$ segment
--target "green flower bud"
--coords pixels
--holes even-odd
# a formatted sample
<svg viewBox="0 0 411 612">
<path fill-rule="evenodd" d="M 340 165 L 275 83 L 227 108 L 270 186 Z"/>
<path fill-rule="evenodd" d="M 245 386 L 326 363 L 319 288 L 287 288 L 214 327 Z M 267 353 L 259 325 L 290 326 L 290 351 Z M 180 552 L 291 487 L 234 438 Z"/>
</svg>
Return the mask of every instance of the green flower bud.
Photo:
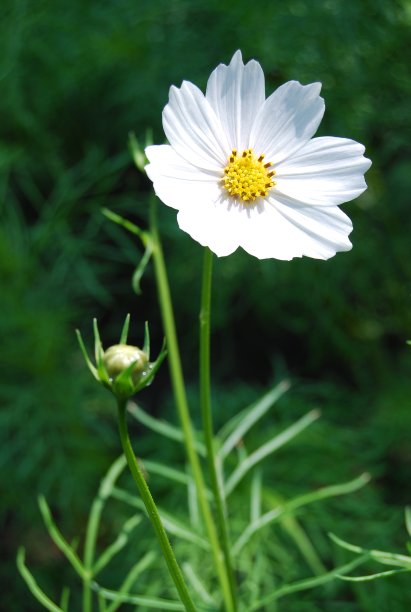
<svg viewBox="0 0 411 612">
<path fill-rule="evenodd" d="M 109 377 L 114 380 L 120 374 L 134 363 L 134 366 L 131 371 L 131 377 L 134 384 L 137 384 L 143 374 L 147 371 L 149 363 L 147 355 L 142 350 L 137 347 L 125 344 L 118 344 L 110 347 L 103 353 L 103 362 Z"/>
<path fill-rule="evenodd" d="M 137 347 L 126 344 L 127 340 L 130 316 L 127 315 L 118 344 L 112 346 L 104 352 L 96 320 L 93 321 L 95 344 L 95 365 L 90 359 L 79 331 L 76 332 L 82 353 L 89 369 L 95 379 L 114 394 L 118 400 L 125 400 L 149 385 L 152 381 L 166 355 L 165 344 L 155 361 L 150 361 L 150 342 L 148 325 L 146 322 L 143 350 Z"/>
</svg>

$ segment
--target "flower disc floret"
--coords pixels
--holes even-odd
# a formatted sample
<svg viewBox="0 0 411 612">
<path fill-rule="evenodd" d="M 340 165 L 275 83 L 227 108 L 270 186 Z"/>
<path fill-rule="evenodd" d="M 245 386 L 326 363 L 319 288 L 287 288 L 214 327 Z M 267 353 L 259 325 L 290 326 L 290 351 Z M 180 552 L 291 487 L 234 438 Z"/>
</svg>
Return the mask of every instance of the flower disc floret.
<svg viewBox="0 0 411 612">
<path fill-rule="evenodd" d="M 259 197 L 263 197 L 267 196 L 269 191 L 275 184 L 271 177 L 276 173 L 271 169 L 271 162 L 264 163 L 264 153 L 257 158 L 252 149 L 245 149 L 239 157 L 237 154 L 237 149 L 233 149 L 227 165 L 224 170 L 223 186 L 232 197 L 237 198 L 246 203 L 255 201 Z"/>
</svg>

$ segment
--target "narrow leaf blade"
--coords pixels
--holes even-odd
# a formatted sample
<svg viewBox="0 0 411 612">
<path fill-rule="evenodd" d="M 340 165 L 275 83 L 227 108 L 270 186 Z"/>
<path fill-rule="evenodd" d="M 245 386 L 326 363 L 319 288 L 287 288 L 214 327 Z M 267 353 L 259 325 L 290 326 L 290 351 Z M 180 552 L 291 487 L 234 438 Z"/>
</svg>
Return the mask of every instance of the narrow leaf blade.
<svg viewBox="0 0 411 612">
<path fill-rule="evenodd" d="M 347 576 L 336 574 L 336 578 L 347 581 L 352 582 L 361 582 L 372 581 L 376 579 L 384 578 L 395 574 L 407 572 L 411 571 L 411 569 L 400 569 L 398 570 L 390 570 L 369 575 L 357 576 Z"/>
<path fill-rule="evenodd" d="M 80 577 L 85 577 L 85 570 L 78 556 L 65 539 L 57 527 L 52 517 L 51 512 L 44 496 L 39 496 L 38 501 L 41 513 L 46 527 L 50 536 L 56 545 L 66 557 Z"/>
<path fill-rule="evenodd" d="M 143 518 L 142 515 L 138 514 L 133 516 L 125 522 L 117 537 L 113 543 L 106 548 L 96 562 L 93 568 L 93 576 L 96 576 L 111 560 L 118 553 L 126 546 L 134 529 L 140 524 Z"/>
<path fill-rule="evenodd" d="M 351 571 L 369 559 L 368 555 L 364 555 L 346 564 L 319 576 L 306 579 L 293 583 L 284 585 L 266 596 L 254 604 L 249 610 L 250 612 L 265 609 L 267 605 L 289 594 L 302 591 L 321 586 L 335 579 L 337 575 L 341 576 Z"/>
<path fill-rule="evenodd" d="M 128 603 L 155 609 L 156 610 L 165 610 L 163 611 L 171 610 L 180 611 L 185 609 L 183 605 L 176 601 L 168 600 L 156 597 L 148 597 L 119 592 L 114 590 L 111 590 L 100 587 L 97 583 L 93 583 L 92 588 L 97 592 L 102 594 L 106 599 L 122 603 Z"/>
<path fill-rule="evenodd" d="M 43 607 L 52 612 L 64 612 L 64 609 L 55 604 L 42 590 L 37 583 L 35 579 L 25 564 L 25 549 L 21 547 L 18 551 L 17 558 L 17 566 L 20 573 L 30 591 L 37 601 L 43 605 Z"/>
<path fill-rule="evenodd" d="M 241 440 L 246 433 L 259 421 L 290 387 L 289 381 L 281 381 L 275 388 L 271 390 L 252 406 L 247 408 L 234 418 L 238 424 L 232 432 L 226 439 L 224 443 L 220 449 L 219 454 L 224 459 Z"/>
<path fill-rule="evenodd" d="M 256 520 L 248 525 L 233 546 L 233 556 L 237 555 L 254 534 L 263 528 L 275 522 L 285 515 L 296 510 L 301 507 L 324 499 L 354 492 L 369 482 L 369 474 L 363 474 L 351 481 L 344 483 L 322 488 L 295 498 L 266 513 Z"/>
<path fill-rule="evenodd" d="M 153 431 L 154 431 L 169 439 L 182 443 L 184 440 L 183 434 L 180 428 L 164 420 L 157 419 L 152 417 L 144 411 L 136 404 L 132 402 L 129 402 L 128 409 L 131 415 L 138 421 Z M 203 456 L 206 454 L 205 447 L 200 441 L 196 440 L 195 443 L 196 449 L 199 454 Z"/>
<path fill-rule="evenodd" d="M 146 268 L 150 261 L 152 254 L 153 250 L 150 240 L 146 247 L 143 255 L 138 265 L 135 269 L 132 278 L 132 289 L 137 295 L 141 295 L 142 292 L 140 283 L 146 269 Z"/>
<path fill-rule="evenodd" d="M 136 225 L 135 224 L 107 208 L 103 208 L 102 212 L 104 216 L 113 222 L 121 226 L 131 233 L 139 237 L 145 246 L 147 241 L 147 234 Z"/>
<path fill-rule="evenodd" d="M 255 451 L 245 458 L 233 472 L 227 482 L 226 487 L 226 492 L 227 496 L 232 492 L 237 485 L 252 468 L 268 456 L 293 439 L 319 418 L 320 414 L 319 410 L 312 410 L 303 417 L 286 429 L 261 446 Z"/>
</svg>

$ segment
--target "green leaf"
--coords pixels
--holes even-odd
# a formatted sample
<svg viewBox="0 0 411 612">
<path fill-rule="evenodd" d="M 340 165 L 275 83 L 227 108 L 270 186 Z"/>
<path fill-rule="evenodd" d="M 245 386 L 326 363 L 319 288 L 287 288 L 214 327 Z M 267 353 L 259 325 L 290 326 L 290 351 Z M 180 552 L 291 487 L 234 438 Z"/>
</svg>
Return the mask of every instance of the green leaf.
<svg viewBox="0 0 411 612">
<path fill-rule="evenodd" d="M 84 567 L 90 572 L 93 564 L 96 543 L 101 517 L 106 501 L 110 495 L 113 487 L 116 481 L 125 467 L 127 463 L 125 456 L 121 455 L 111 466 L 105 476 L 101 481 L 97 495 L 93 501 L 89 515 L 86 532 L 84 551 Z"/>
<path fill-rule="evenodd" d="M 209 550 L 209 544 L 206 540 L 178 518 L 171 513 L 157 506 L 160 517 L 164 527 L 169 533 L 194 544 L 205 550 Z M 144 503 L 141 498 L 131 494 L 121 489 L 115 488 L 113 491 L 113 497 L 141 510 L 146 511 Z"/>
<path fill-rule="evenodd" d="M 372 549 L 366 549 L 349 543 L 341 539 L 332 533 L 328 533 L 329 537 L 339 546 L 357 554 L 367 553 L 374 560 L 386 565 L 391 565 L 403 567 L 410 571 L 411 569 L 411 557 L 403 555 Z"/>
<path fill-rule="evenodd" d="M 193 589 L 204 603 L 208 606 L 211 606 L 218 609 L 217 603 L 205 587 L 203 583 L 198 576 L 190 563 L 184 563 L 182 567 L 187 579 L 190 583 Z"/>
<path fill-rule="evenodd" d="M 233 556 L 237 555 L 243 547 L 256 532 L 273 523 L 286 514 L 293 512 L 297 509 L 311 503 L 331 497 L 347 494 L 357 490 L 369 482 L 370 478 L 368 474 L 362 474 L 361 476 L 349 482 L 322 488 L 310 493 L 295 498 L 285 503 L 271 511 L 263 515 L 255 521 L 249 524 L 238 539 L 233 546 L 232 552 Z"/>
<path fill-rule="evenodd" d="M 182 471 L 172 467 L 165 465 L 161 463 L 149 460 L 144 460 L 143 467 L 150 473 L 156 474 L 168 479 L 188 486 L 191 481 L 192 483 L 192 478 Z"/>
<path fill-rule="evenodd" d="M 35 579 L 25 564 L 25 548 L 19 548 L 16 561 L 19 572 L 24 580 L 30 591 L 37 601 L 43 605 L 48 610 L 52 612 L 65 612 L 64 609 L 55 604 L 42 590 L 37 583 Z"/>
<path fill-rule="evenodd" d="M 411 571 L 411 568 L 409 569 L 390 570 L 374 574 L 361 576 L 347 576 L 336 574 L 336 578 L 347 581 L 352 582 L 361 582 L 370 581 L 381 578 L 384 578 L 395 574 L 407 572 Z"/>
<path fill-rule="evenodd" d="M 226 484 L 226 495 L 228 496 L 247 473 L 256 465 L 271 454 L 287 443 L 303 431 L 316 420 L 319 418 L 320 414 L 318 410 L 312 410 L 298 421 L 263 445 L 244 459 L 238 466 L 231 475 Z"/>
<path fill-rule="evenodd" d="M 261 501 L 262 479 L 262 474 L 260 469 L 256 469 L 253 474 L 251 483 L 250 500 L 250 522 L 252 523 L 259 519 L 261 515 Z"/>
<path fill-rule="evenodd" d="M 139 145 L 140 143 L 133 132 L 129 133 L 129 148 L 135 164 L 138 169 L 142 172 L 144 172 L 145 167 L 148 163 L 148 160 L 146 156 L 144 151 L 145 147 L 152 143 L 153 139 L 152 130 L 148 129 L 147 128 L 145 136 L 145 146 Z"/>
<path fill-rule="evenodd" d="M 266 609 L 268 610 L 267 605 L 289 594 L 321 586 L 330 582 L 336 578 L 349 572 L 368 560 L 368 555 L 364 555 L 356 559 L 351 562 L 319 576 L 306 579 L 289 584 L 284 585 L 266 596 L 254 604 L 249 608 L 249 612 Z"/>
<path fill-rule="evenodd" d="M 290 387 L 289 381 L 282 381 L 273 389 L 266 394 L 256 403 L 247 408 L 228 422 L 226 426 L 217 436 L 225 438 L 225 432 L 229 431 L 234 424 L 235 428 L 227 438 L 218 453 L 218 457 L 225 458 L 251 428 L 254 425 L 259 421 Z"/>
<path fill-rule="evenodd" d="M 165 421 L 151 417 L 136 404 L 132 402 L 128 402 L 128 409 L 131 415 L 144 425 L 153 431 L 154 431 L 169 439 L 183 443 L 184 441 L 184 437 L 181 429 Z M 195 443 L 196 450 L 203 458 L 206 454 L 205 446 L 196 438 Z"/>
<path fill-rule="evenodd" d="M 140 574 L 142 574 L 147 568 L 151 566 L 157 557 L 156 553 L 153 551 L 149 551 L 146 555 L 130 569 L 126 576 L 126 577 L 117 592 L 120 596 L 126 594 L 129 589 L 134 585 Z M 121 604 L 121 601 L 115 601 L 107 608 L 106 612 L 115 612 Z"/>
<path fill-rule="evenodd" d="M 323 564 L 311 541 L 308 537 L 305 531 L 301 526 L 296 518 L 291 514 L 287 514 L 279 518 L 280 525 L 288 534 L 291 539 L 293 539 L 297 547 L 306 561 L 313 573 L 319 575 L 326 572 L 326 568 Z M 271 489 L 263 489 L 263 498 L 271 507 L 284 504 L 286 500 Z"/>
<path fill-rule="evenodd" d="M 122 330 L 119 342 L 119 344 L 127 344 L 130 320 L 130 314 L 128 313 L 125 320 Z"/>
<path fill-rule="evenodd" d="M 96 576 L 111 560 L 119 552 L 126 546 L 134 529 L 141 523 L 143 516 L 139 514 L 133 516 L 126 521 L 123 526 L 115 541 L 109 546 L 105 550 L 98 559 L 95 564 L 92 571 L 93 576 Z"/>
<path fill-rule="evenodd" d="M 65 539 L 57 527 L 54 522 L 48 505 L 44 496 L 39 496 L 38 501 L 41 513 L 46 527 L 50 536 L 56 545 L 69 561 L 75 570 L 81 578 L 84 578 L 86 573 L 84 568 L 77 554 Z"/>
<path fill-rule="evenodd" d="M 148 233 L 140 229 L 137 225 L 110 210 L 106 208 L 102 208 L 102 212 L 104 216 L 113 222 L 125 228 L 126 230 L 140 238 L 144 246 L 146 246 L 150 238 Z"/>
<path fill-rule="evenodd" d="M 128 603 L 155 609 L 156 611 L 163 610 L 180 610 L 184 611 L 184 605 L 178 602 L 155 597 L 148 597 L 118 592 L 118 591 L 106 589 L 101 587 L 96 583 L 92 583 L 92 588 L 97 592 L 102 594 L 106 599 L 115 601 L 117 603 Z"/>
<path fill-rule="evenodd" d="M 243 559 L 241 566 L 241 571 L 244 576 L 244 582 L 242 586 L 243 592 L 247 592 L 249 599 L 246 609 L 247 610 L 260 599 L 260 594 L 267 580 L 267 575 L 271 569 L 269 565 L 268 557 L 258 554 L 258 544 L 257 546 L 257 551 Z"/>
<path fill-rule="evenodd" d="M 171 534 L 195 545 L 204 550 L 208 551 L 210 547 L 208 541 L 206 540 L 181 521 L 165 510 L 159 509 L 160 516 L 165 529 Z"/>
<path fill-rule="evenodd" d="M 132 283 L 131 281 L 133 291 L 138 295 L 141 295 L 142 291 L 141 289 L 140 282 L 147 266 L 150 261 L 153 251 L 152 244 L 149 240 L 148 242 L 143 255 L 138 265 L 135 269 L 132 278 Z"/>
<path fill-rule="evenodd" d="M 127 461 L 126 457 L 122 454 L 115 460 L 109 469 L 106 475 L 101 482 L 99 489 L 98 497 L 106 500 L 110 495 L 115 483 L 127 465 Z"/>
<path fill-rule="evenodd" d="M 80 332 L 79 330 L 76 330 L 76 335 L 84 358 L 89 369 L 94 377 L 97 381 L 100 381 L 99 376 L 97 370 L 90 360 L 86 349 Z"/>
</svg>

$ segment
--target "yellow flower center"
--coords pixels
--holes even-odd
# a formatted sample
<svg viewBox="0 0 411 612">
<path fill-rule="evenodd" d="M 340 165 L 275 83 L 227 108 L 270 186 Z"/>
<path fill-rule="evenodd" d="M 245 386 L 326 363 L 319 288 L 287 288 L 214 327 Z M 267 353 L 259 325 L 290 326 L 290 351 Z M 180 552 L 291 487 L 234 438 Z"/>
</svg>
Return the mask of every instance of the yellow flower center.
<svg viewBox="0 0 411 612">
<path fill-rule="evenodd" d="M 233 149 L 228 162 L 224 170 L 224 176 L 222 180 L 224 187 L 232 197 L 241 199 L 244 203 L 254 202 L 257 198 L 266 196 L 270 189 L 277 183 L 271 178 L 275 175 L 275 171 L 271 169 L 272 163 L 264 163 L 264 155 L 262 154 L 257 158 L 252 149 L 245 149 L 239 157 L 237 151 Z"/>
</svg>

